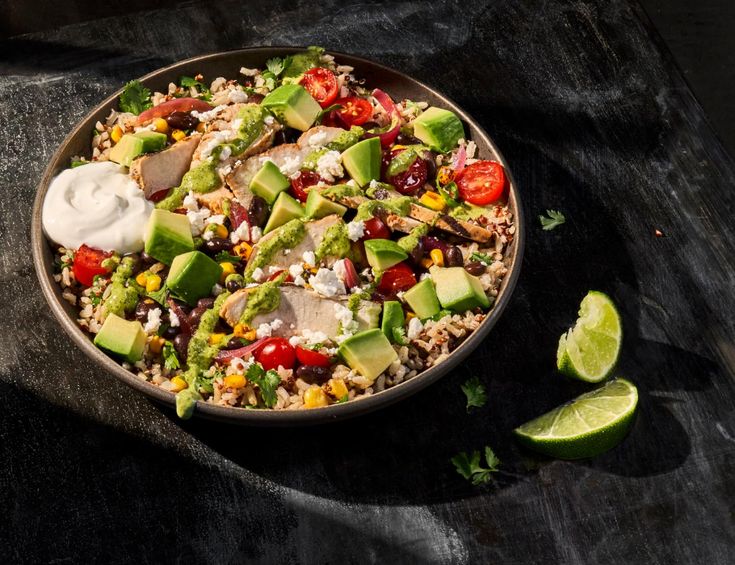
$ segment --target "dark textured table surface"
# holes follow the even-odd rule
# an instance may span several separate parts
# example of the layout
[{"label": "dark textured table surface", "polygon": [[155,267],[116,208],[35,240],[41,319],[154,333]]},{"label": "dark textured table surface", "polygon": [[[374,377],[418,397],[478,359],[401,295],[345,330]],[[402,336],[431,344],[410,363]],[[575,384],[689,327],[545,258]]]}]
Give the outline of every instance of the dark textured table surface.
[{"label": "dark textured table surface", "polygon": [[[0,200],[0,277],[6,291],[0,314],[5,322],[0,334],[0,561],[36,563],[211,563],[492,562],[515,563],[731,563],[735,558],[735,162],[723,150],[673,64],[633,6],[620,0],[555,1],[502,0],[471,3],[319,3],[195,3],[167,12],[151,12],[85,23],[4,41],[0,50],[0,179],[5,197]],[[40,294],[29,256],[30,203],[46,161],[75,122],[124,81],[176,60],[206,52],[265,44],[315,44],[366,56],[408,72],[453,97],[487,128],[511,164],[531,222],[521,280],[508,310],[485,343],[464,366],[414,398],[376,414],[328,427],[282,430],[236,428],[195,420],[183,423],[91,365],[61,332]],[[640,387],[640,412],[630,436],[616,449],[592,460],[573,462],[539,460],[520,450],[509,437],[511,428],[584,390],[553,372],[556,339],[574,317],[576,305],[590,287],[610,293],[621,307],[626,335],[619,371]],[[504,463],[494,486],[474,488],[455,473],[448,460],[458,451],[478,448],[490,443]],[[472,372],[487,384],[490,400],[485,407],[467,415],[459,384]],[[562,209],[569,221],[553,232],[541,232],[534,217],[547,208]]]}]

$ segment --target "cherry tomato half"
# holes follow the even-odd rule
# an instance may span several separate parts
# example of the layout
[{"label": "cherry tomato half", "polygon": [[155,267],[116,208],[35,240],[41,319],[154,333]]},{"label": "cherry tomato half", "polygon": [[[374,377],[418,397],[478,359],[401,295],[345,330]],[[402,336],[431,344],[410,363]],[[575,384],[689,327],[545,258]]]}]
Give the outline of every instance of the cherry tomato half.
[{"label": "cherry tomato half", "polygon": [[387,226],[377,217],[374,217],[364,221],[364,230],[362,240],[375,239],[390,239],[391,232]]},{"label": "cherry tomato half", "polygon": [[[275,272],[268,277],[266,281],[272,281],[277,279],[283,272],[284,274],[284,270],[278,270],[280,271]],[[289,274],[287,274],[283,281],[284,282],[288,282],[290,283],[294,281],[293,277]]]},{"label": "cherry tomato half", "polygon": [[156,118],[164,117],[174,112],[190,112],[193,110],[200,112],[210,111],[213,107],[205,101],[194,98],[186,97],[182,98],[177,98],[164,102],[145,111],[138,115],[137,122],[140,126]]},{"label": "cherry tomato half", "polygon": [[254,355],[256,361],[262,365],[265,370],[277,369],[280,365],[286,369],[292,369],[295,364],[296,356],[294,348],[287,339],[278,337],[266,338],[263,343]]},{"label": "cherry tomato half", "polygon": [[317,351],[305,348],[301,346],[296,346],[296,356],[300,364],[305,365],[309,365],[323,367],[328,367],[330,364],[330,357]]},{"label": "cherry tomato half", "polygon": [[323,180],[317,173],[303,169],[296,177],[290,179],[291,187],[289,193],[301,202],[305,202],[308,196],[308,192],[305,189],[318,183]]},{"label": "cherry tomato half", "polygon": [[338,93],[338,87],[336,77],[330,70],[320,67],[316,67],[306,71],[299,82],[320,105],[323,109],[333,103]]},{"label": "cherry tomato half", "polygon": [[336,104],[340,104],[342,108],[338,109],[337,112],[342,121],[349,127],[353,125],[360,125],[366,123],[372,116],[373,112],[373,108],[368,99],[356,97],[341,98],[335,101]]},{"label": "cherry tomato half", "polygon": [[417,284],[415,275],[411,267],[404,262],[402,262],[386,270],[383,274],[377,287],[380,292],[387,295],[395,294],[398,292],[407,290]]},{"label": "cherry tomato half", "polygon": [[474,163],[466,167],[456,175],[455,180],[457,184],[460,197],[465,201],[481,206],[489,204],[501,198],[506,187],[506,179],[503,166],[496,162],[483,160]]},{"label": "cherry tomato half", "polygon": [[73,265],[72,270],[77,281],[86,286],[92,286],[93,282],[94,276],[99,275],[107,274],[108,270],[101,266],[102,261],[111,256],[111,253],[106,253],[102,251],[83,244],[74,255]]},{"label": "cherry tomato half", "polygon": [[[426,183],[428,176],[428,169],[426,161],[419,156],[413,162],[407,169],[395,175],[389,177],[385,177],[386,182],[394,186],[399,193],[406,195],[413,195]],[[403,149],[390,151],[387,161],[386,168],[390,165],[390,161],[404,151]]]}]

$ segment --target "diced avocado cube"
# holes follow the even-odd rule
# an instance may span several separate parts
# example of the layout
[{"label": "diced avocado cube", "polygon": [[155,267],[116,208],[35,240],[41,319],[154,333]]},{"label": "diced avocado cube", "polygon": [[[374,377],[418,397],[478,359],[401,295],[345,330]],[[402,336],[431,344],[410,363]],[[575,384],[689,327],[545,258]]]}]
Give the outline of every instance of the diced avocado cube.
[{"label": "diced avocado cube", "polygon": [[390,240],[382,239],[371,239],[364,242],[366,257],[368,262],[374,270],[383,271],[407,259],[408,255],[405,250],[396,243]]},{"label": "diced avocado cube", "polygon": [[400,302],[396,301],[385,301],[383,304],[383,314],[381,326],[381,329],[385,336],[392,342],[394,341],[394,335],[393,330],[396,328],[404,328],[405,324],[405,318],[403,308]]},{"label": "diced avocado cube", "polygon": [[265,234],[294,219],[301,218],[304,214],[303,206],[296,200],[285,192],[281,192],[278,196],[274,204],[270,215],[263,232]]},{"label": "diced avocado cube", "polygon": [[373,137],[359,142],[345,150],[342,154],[342,164],[352,178],[359,186],[363,186],[367,184],[372,180],[376,180],[380,178],[382,153],[380,139],[376,137]]},{"label": "diced avocado cube", "polygon": [[437,297],[442,307],[457,312],[463,312],[478,307],[486,308],[490,307],[490,302],[484,291],[478,278],[470,274],[462,267],[456,267],[444,268],[434,267],[430,270],[435,286]]},{"label": "diced avocado cube", "polygon": [[319,219],[332,214],[336,214],[342,216],[346,213],[347,208],[340,204],[332,201],[324,197],[316,190],[310,190],[305,205],[305,217],[311,219]]},{"label": "diced avocado cube", "polygon": [[351,368],[357,371],[366,378],[373,381],[392,364],[399,357],[380,329],[375,328],[354,335],[346,339],[339,347],[339,354]]},{"label": "diced avocado cube", "polygon": [[370,301],[360,301],[356,312],[354,318],[358,325],[358,331],[361,331],[376,328],[379,326],[381,307],[378,303]]},{"label": "diced avocado cube", "polygon": [[179,255],[173,260],[166,283],[169,289],[188,304],[194,307],[199,299],[210,295],[213,287],[219,280],[222,273],[222,267],[212,259],[203,253],[195,250]]},{"label": "diced avocado cube", "polygon": [[167,136],[164,134],[151,131],[143,131],[133,134],[125,134],[111,150],[109,155],[109,159],[124,166],[129,167],[134,158],[144,153],[158,151],[165,147]]},{"label": "diced avocado cube", "polygon": [[303,131],[310,128],[321,111],[321,107],[302,85],[295,84],[285,84],[275,89],[262,100],[261,105],[275,115],[278,120],[290,127]]},{"label": "diced avocado cube", "polygon": [[176,256],[195,249],[189,220],[185,215],[172,212],[162,209],[154,209],[148,221],[145,239],[145,252],[157,260],[167,265],[171,265]]},{"label": "diced avocado cube", "polygon": [[429,277],[419,282],[414,286],[405,292],[404,299],[420,319],[431,318],[440,311],[440,307],[436,292],[431,278]]},{"label": "diced avocado cube", "polygon": [[129,321],[114,314],[109,314],[100,330],[94,338],[94,345],[130,363],[134,363],[141,359],[144,351],[146,340],[146,336],[140,321]]},{"label": "diced avocado cube", "polygon": [[412,122],[414,131],[414,136],[430,147],[433,150],[443,153],[450,151],[457,146],[459,139],[464,138],[464,129],[462,124],[458,117],[451,111],[434,107],[430,107],[421,114]]},{"label": "diced avocado cube", "polygon": [[250,188],[253,193],[263,198],[269,205],[273,205],[278,195],[290,186],[290,181],[279,169],[272,161],[266,161],[262,167],[253,178],[250,184]]}]

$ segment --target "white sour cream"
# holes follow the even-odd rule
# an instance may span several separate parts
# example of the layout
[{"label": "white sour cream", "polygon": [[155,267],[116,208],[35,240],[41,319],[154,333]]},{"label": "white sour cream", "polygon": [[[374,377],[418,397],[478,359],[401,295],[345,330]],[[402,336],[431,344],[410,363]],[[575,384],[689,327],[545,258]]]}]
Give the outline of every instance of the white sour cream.
[{"label": "white sour cream", "polygon": [[42,221],[45,233],[53,241],[69,249],[76,249],[83,244],[107,251],[114,250],[122,254],[141,251],[144,245],[143,237],[145,228],[154,206],[144,197],[144,193],[128,175],[126,168],[111,162],[97,162],[65,170],[52,180],[43,204]]}]

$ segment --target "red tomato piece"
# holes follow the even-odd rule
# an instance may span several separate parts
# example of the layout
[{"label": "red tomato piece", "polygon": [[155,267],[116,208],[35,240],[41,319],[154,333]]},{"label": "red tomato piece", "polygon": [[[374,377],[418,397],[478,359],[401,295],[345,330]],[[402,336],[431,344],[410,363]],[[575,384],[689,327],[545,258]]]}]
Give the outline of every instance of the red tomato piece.
[{"label": "red tomato piece", "polygon": [[343,107],[337,110],[340,119],[349,127],[353,125],[360,125],[365,123],[372,117],[373,111],[373,107],[367,99],[358,97],[348,97],[335,100],[335,104],[339,104]]},{"label": "red tomato piece", "polygon": [[391,234],[390,230],[377,216],[364,221],[364,230],[362,240],[375,239],[389,239]]},{"label": "red tomato piece", "polygon": [[205,101],[194,98],[185,97],[183,98],[177,98],[164,102],[145,111],[138,115],[137,122],[139,125],[144,124],[152,120],[160,117],[164,117],[174,112],[190,112],[193,110],[200,112],[210,111],[213,107]]},{"label": "red tomato piece", "polygon": [[506,186],[506,178],[503,166],[494,161],[482,160],[467,166],[456,175],[455,180],[461,198],[465,201],[481,206],[489,204],[496,201],[502,197]]},{"label": "red tomato piece", "polygon": [[383,274],[377,287],[380,292],[386,295],[392,295],[398,292],[407,290],[417,284],[416,276],[410,266],[404,262],[402,262],[386,270]]},{"label": "red tomato piece", "polygon": [[296,346],[296,356],[300,364],[305,365],[309,365],[323,367],[328,367],[330,364],[330,357],[317,351],[305,348],[301,346]]},{"label": "red tomato piece", "polygon": [[75,252],[72,270],[77,281],[87,287],[92,286],[93,282],[94,276],[106,274],[110,271],[101,266],[102,261],[111,256],[111,253],[107,253],[84,244]]},{"label": "red tomato piece", "polygon": [[338,88],[336,77],[330,70],[320,67],[316,67],[306,71],[299,82],[320,105],[322,108],[326,108],[337,98]]},{"label": "red tomato piece", "polygon": [[[284,274],[284,270],[280,270],[276,272],[275,272],[268,277],[266,281],[271,281],[276,280],[283,272]],[[283,282],[293,282],[293,277],[289,274],[288,273]]]},{"label": "red tomato piece", "polygon": [[296,355],[294,347],[292,347],[287,339],[278,337],[266,338],[260,347],[254,354],[256,361],[262,365],[265,370],[277,369],[280,365],[286,369],[291,369],[295,366]]},{"label": "red tomato piece", "polygon": [[302,202],[305,202],[308,196],[308,192],[305,189],[318,183],[323,180],[317,173],[303,169],[295,178],[290,179],[291,187],[290,193],[297,199]]}]

